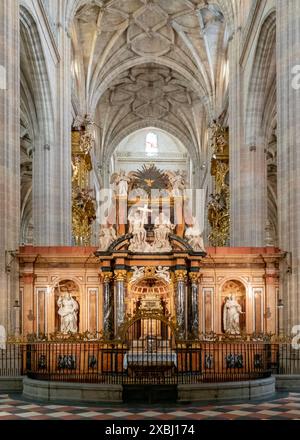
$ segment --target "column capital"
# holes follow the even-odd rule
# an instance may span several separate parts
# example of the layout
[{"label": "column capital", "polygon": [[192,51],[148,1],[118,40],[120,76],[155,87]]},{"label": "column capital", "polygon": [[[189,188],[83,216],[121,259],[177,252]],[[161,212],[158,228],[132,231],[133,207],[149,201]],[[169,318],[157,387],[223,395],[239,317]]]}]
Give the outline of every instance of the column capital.
[{"label": "column capital", "polygon": [[114,273],[114,277],[115,281],[121,281],[125,282],[127,278],[127,271],[125,270],[115,270]]},{"label": "column capital", "polygon": [[189,278],[192,284],[194,284],[198,283],[200,277],[200,273],[198,272],[190,272],[189,274]]},{"label": "column capital", "polygon": [[187,278],[187,270],[183,270],[182,269],[178,270],[175,270],[175,278],[176,282],[177,282],[181,281],[186,282]]},{"label": "column capital", "polygon": [[103,272],[102,274],[102,278],[104,283],[108,283],[111,282],[111,281],[113,277],[113,273],[111,272]]}]

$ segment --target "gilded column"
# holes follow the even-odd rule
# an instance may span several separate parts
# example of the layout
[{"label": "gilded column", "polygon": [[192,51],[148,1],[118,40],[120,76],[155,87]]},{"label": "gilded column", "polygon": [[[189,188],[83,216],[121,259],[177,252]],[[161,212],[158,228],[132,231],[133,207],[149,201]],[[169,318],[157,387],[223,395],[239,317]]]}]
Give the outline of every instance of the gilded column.
[{"label": "gilded column", "polygon": [[189,275],[190,281],[189,307],[189,314],[188,329],[190,334],[192,338],[197,338],[199,333],[199,301],[198,299],[199,273],[195,272],[191,272]]},{"label": "gilded column", "polygon": [[104,272],[103,277],[103,331],[105,336],[109,339],[113,338],[114,328],[114,306],[112,285],[111,281],[112,281],[113,276],[112,272]]},{"label": "gilded column", "polygon": [[116,304],[116,309],[115,313],[116,325],[116,333],[122,324],[124,322],[125,314],[125,297],[126,285],[127,271],[125,270],[116,270],[115,273],[115,282]]},{"label": "gilded column", "polygon": [[175,300],[176,316],[178,331],[178,335],[180,339],[184,339],[186,335],[186,313],[187,309],[186,304],[187,279],[187,270],[175,270],[176,288],[176,296]]}]

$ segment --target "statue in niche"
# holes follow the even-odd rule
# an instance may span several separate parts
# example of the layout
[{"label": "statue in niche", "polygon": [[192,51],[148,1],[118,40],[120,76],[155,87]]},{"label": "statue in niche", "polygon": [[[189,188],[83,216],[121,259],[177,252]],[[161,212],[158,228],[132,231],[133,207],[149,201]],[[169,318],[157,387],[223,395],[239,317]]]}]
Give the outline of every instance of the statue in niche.
[{"label": "statue in niche", "polygon": [[113,173],[111,177],[110,183],[114,185],[114,189],[115,193],[119,196],[127,196],[128,194],[129,183],[131,179],[129,178],[131,177],[127,176],[125,171],[123,170],[122,170],[118,173]]},{"label": "statue in niche", "polygon": [[106,251],[113,242],[117,239],[117,235],[114,226],[102,225],[100,226],[99,243],[99,251]]},{"label": "statue in niche", "polygon": [[59,308],[58,313],[61,317],[60,326],[60,333],[76,333],[78,330],[78,312],[79,306],[77,301],[71,296],[70,292],[68,292],[62,296],[60,294],[57,304]]},{"label": "statue in niche", "polygon": [[185,237],[195,252],[196,251],[205,252],[203,237],[199,224],[196,218],[197,217],[192,217],[192,225],[188,227],[187,228],[185,232]]},{"label": "statue in niche", "polygon": [[170,218],[166,216],[164,212],[162,212],[155,218],[154,225],[154,236],[153,251],[168,252],[172,250],[171,245],[169,241],[169,237],[170,233],[174,230],[175,226],[171,223]]},{"label": "statue in niche", "polygon": [[186,175],[184,171],[182,170],[178,170],[174,173],[169,173],[169,180],[172,187],[171,192],[170,191],[171,196],[182,196],[184,191],[186,188]]},{"label": "statue in niche", "polygon": [[224,305],[223,316],[223,324],[225,332],[231,335],[240,335],[240,314],[244,314],[246,312],[243,312],[241,306],[236,299],[232,293],[226,300]]},{"label": "statue in niche", "polygon": [[144,208],[138,208],[130,213],[128,217],[129,225],[129,233],[133,235],[132,239],[130,240],[129,251],[136,252],[146,252],[151,250],[151,246],[146,242],[147,234],[146,230],[144,226],[147,222],[147,213],[152,211],[148,209],[145,204]]}]

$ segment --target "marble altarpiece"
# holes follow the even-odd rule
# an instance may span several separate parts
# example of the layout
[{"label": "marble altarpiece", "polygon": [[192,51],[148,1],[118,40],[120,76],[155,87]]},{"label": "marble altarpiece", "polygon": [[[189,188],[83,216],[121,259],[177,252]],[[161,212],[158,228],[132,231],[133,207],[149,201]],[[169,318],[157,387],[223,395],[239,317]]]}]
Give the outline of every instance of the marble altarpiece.
[{"label": "marble altarpiece", "polygon": [[[28,246],[20,248],[21,286],[21,333],[26,334],[42,334],[59,332],[103,334],[106,339],[117,338],[125,321],[136,314],[149,312],[172,319],[179,339],[195,339],[202,333],[225,333],[233,334],[248,333],[278,333],[278,263],[281,255],[276,248],[205,248],[197,219],[191,214],[186,216],[185,178],[182,173],[163,172],[152,166],[127,175],[122,172],[111,177],[114,190],[113,206],[99,230],[99,246],[46,248]],[[149,197],[152,188],[158,188],[160,197]],[[167,199],[170,207],[169,211],[161,210]],[[146,336],[145,331],[140,330],[139,337]],[[231,326],[228,322],[235,323],[234,331]],[[129,197],[130,191],[137,195]]]}]

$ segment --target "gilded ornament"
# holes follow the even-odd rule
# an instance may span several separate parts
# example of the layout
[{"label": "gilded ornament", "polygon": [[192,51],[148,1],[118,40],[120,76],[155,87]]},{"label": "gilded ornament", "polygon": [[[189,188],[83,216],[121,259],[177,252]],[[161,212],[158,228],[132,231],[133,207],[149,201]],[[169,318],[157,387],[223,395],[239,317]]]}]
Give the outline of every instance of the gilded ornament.
[{"label": "gilded ornament", "polygon": [[125,282],[127,279],[127,271],[125,270],[115,270],[114,273],[114,277],[115,281],[120,282]]},{"label": "gilded ornament", "polygon": [[181,282],[179,281],[186,282],[187,278],[187,271],[185,270],[176,270],[175,272],[175,276],[176,282]]}]

